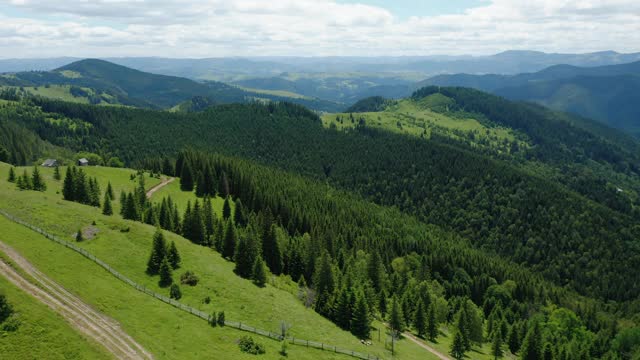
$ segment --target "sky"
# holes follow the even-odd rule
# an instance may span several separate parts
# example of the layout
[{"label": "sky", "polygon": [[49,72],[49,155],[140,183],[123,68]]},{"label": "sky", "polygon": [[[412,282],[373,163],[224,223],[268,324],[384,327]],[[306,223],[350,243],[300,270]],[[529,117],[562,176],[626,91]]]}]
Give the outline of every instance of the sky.
[{"label": "sky", "polygon": [[145,56],[176,57],[274,56],[375,56],[486,55],[509,50],[533,50],[549,52],[578,53],[611,50],[622,52],[640,52],[640,1],[634,0],[320,0],[0,0],[0,58],[33,58],[65,56],[84,57]]}]

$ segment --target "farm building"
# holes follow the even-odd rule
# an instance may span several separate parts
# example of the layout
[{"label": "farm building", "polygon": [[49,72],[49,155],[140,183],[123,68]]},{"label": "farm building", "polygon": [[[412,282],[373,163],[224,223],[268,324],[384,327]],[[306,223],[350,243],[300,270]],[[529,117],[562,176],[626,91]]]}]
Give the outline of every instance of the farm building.
[{"label": "farm building", "polygon": [[41,165],[41,166],[46,167],[54,167],[59,165],[57,160],[55,159],[46,159]]},{"label": "farm building", "polygon": [[89,161],[85,158],[82,158],[78,160],[78,166],[87,166],[89,165]]}]

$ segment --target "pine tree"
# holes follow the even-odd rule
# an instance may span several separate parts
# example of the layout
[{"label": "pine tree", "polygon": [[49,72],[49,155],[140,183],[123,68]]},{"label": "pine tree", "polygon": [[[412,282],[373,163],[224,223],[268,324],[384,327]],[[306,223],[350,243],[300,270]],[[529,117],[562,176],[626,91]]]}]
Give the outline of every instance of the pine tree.
[{"label": "pine tree", "polygon": [[61,180],[61,176],[59,166],[56,165],[54,168],[54,174],[53,176],[54,180],[58,181]]},{"label": "pine tree", "polygon": [[461,309],[457,315],[457,327],[458,331],[462,337],[463,342],[465,351],[471,350],[471,342],[469,336],[469,326],[467,322],[468,318],[466,312],[464,304]]},{"label": "pine tree", "polygon": [[77,242],[82,242],[84,239],[82,233],[82,229],[79,229],[76,234],[76,238],[75,238]]},{"label": "pine tree", "polygon": [[120,194],[120,200],[119,198],[120,208],[120,215],[124,217],[125,211],[125,207],[127,200],[127,196],[123,189]]},{"label": "pine tree", "polygon": [[159,269],[160,280],[159,281],[159,286],[164,287],[170,286],[173,283],[172,276],[171,266],[168,261],[166,255],[162,260]]},{"label": "pine tree", "polygon": [[28,174],[26,170],[24,170],[23,174],[19,177],[17,183],[17,187],[22,190],[31,190],[32,188],[31,179]]},{"label": "pine tree", "polygon": [[75,190],[75,182],[73,170],[72,171],[73,167],[68,167],[66,173],[65,178],[63,184],[63,198],[68,201],[76,201]]},{"label": "pine tree", "polygon": [[255,284],[260,287],[264,287],[266,283],[267,277],[265,266],[263,261],[261,257],[257,256],[253,266],[252,279]]},{"label": "pine tree", "polygon": [[229,200],[229,199],[228,195],[225,199],[223,206],[223,218],[226,220],[230,218],[231,214],[231,210]]},{"label": "pine tree", "polygon": [[100,188],[96,178],[91,178],[93,179],[89,179],[89,204],[96,207],[100,207]]},{"label": "pine tree", "polygon": [[190,223],[191,229],[190,234],[191,236],[190,240],[197,244],[204,245],[206,244],[206,233],[203,218],[203,212],[199,201],[196,199],[191,216]]},{"label": "pine tree", "polygon": [[114,192],[111,184],[109,180],[105,193],[105,197],[109,196],[110,200],[114,200],[115,199],[114,194]]},{"label": "pine tree", "polygon": [[207,194],[203,201],[203,219],[205,231],[205,245],[211,247],[213,244],[214,222],[215,215],[212,206],[211,199]]},{"label": "pine tree", "polygon": [[170,290],[170,298],[172,299],[179,300],[182,296],[182,294],[179,285],[178,285],[174,283],[174,284],[171,285]]},{"label": "pine tree", "polygon": [[31,182],[32,186],[32,189],[36,191],[42,191],[42,192],[46,191],[46,185],[40,173],[39,168],[35,166],[32,174],[32,178]]},{"label": "pine tree", "polygon": [[138,209],[143,210],[148,201],[147,200],[145,186],[144,173],[140,173],[138,177],[138,185],[135,190],[135,200],[138,207]]},{"label": "pine tree", "polygon": [[167,176],[174,176],[174,169],[169,158],[164,157],[166,158],[163,158],[162,173]]},{"label": "pine tree", "polygon": [[337,299],[335,307],[334,314],[335,323],[341,328],[345,330],[350,329],[351,325],[351,321],[353,316],[353,312],[351,296],[351,292],[348,287],[344,286],[340,292]]},{"label": "pine tree", "polygon": [[166,253],[167,253],[167,257],[170,264],[173,269],[178,269],[180,266],[181,261],[181,257],[177,249],[174,241],[172,241],[169,246]]},{"label": "pine tree", "polygon": [[182,167],[182,171],[180,175],[180,187],[182,191],[193,191],[194,187],[194,183],[192,171],[190,166],[188,162],[185,162],[183,166]]},{"label": "pine tree", "polygon": [[16,178],[15,171],[14,167],[11,167],[9,171],[8,180],[8,182],[13,183],[17,182],[16,181]]},{"label": "pine tree", "polygon": [[381,293],[379,295],[379,301],[378,308],[383,318],[387,317],[386,316],[387,310],[387,295],[385,290],[383,289]]},{"label": "pine tree", "polygon": [[197,176],[197,180],[195,189],[195,193],[197,197],[204,197],[206,194],[206,192],[205,177],[203,172],[199,172]]},{"label": "pine tree", "polygon": [[437,338],[439,333],[437,320],[435,312],[435,304],[433,303],[429,306],[428,315],[427,336],[430,341],[435,342]]},{"label": "pine tree", "polygon": [[327,251],[325,250],[320,258],[319,258],[315,267],[315,273],[313,279],[313,283],[315,287],[316,292],[320,295],[324,293],[329,294],[333,294],[335,287],[335,278],[332,265],[331,258]]},{"label": "pine tree", "polygon": [[236,226],[241,227],[245,227],[247,224],[242,203],[240,199],[235,200],[235,206],[233,218],[236,225]]},{"label": "pine tree", "polygon": [[88,185],[85,172],[81,169],[77,169],[73,168],[74,174],[73,173],[74,187],[74,201],[79,202],[83,204],[89,204],[90,202],[89,194],[88,189]]},{"label": "pine tree", "polygon": [[268,267],[274,274],[279,275],[282,270],[282,256],[279,245],[277,237],[277,227],[275,224],[271,224],[267,230],[263,232],[262,247],[262,252]]},{"label": "pine tree", "polygon": [[414,316],[414,326],[419,337],[425,337],[427,330],[427,320],[423,302],[422,300],[419,300]]},{"label": "pine tree", "polygon": [[130,220],[139,221],[141,218],[139,213],[138,210],[136,202],[132,193],[129,193],[126,198],[125,204],[124,205],[124,209],[123,218],[126,219]]},{"label": "pine tree", "polygon": [[219,185],[218,194],[222,197],[227,197],[230,195],[230,191],[229,182],[227,177],[226,172],[222,171],[221,178],[218,185]]},{"label": "pine tree", "polygon": [[113,215],[113,211],[110,197],[109,196],[105,196],[105,198],[103,206],[103,212],[102,210],[103,215],[107,215],[108,216]]},{"label": "pine tree", "polygon": [[496,360],[500,358],[502,358],[503,354],[502,345],[502,335],[500,330],[499,329],[496,331],[494,331],[492,346],[492,354]]},{"label": "pine tree", "polygon": [[219,220],[215,226],[214,238],[213,240],[215,249],[220,253],[223,253],[225,233],[223,222],[222,220]]},{"label": "pine tree", "polygon": [[454,359],[459,360],[464,359],[466,348],[465,343],[464,336],[458,329],[455,333],[451,347],[450,353]]},{"label": "pine tree", "polygon": [[376,292],[379,292],[382,286],[382,261],[377,251],[373,251],[369,259],[367,266],[367,273]]},{"label": "pine tree", "polygon": [[367,302],[365,296],[362,294],[358,294],[356,297],[356,301],[353,312],[353,318],[351,322],[351,332],[360,339],[369,339],[370,335],[370,328],[371,320],[369,314],[369,310]]},{"label": "pine tree", "polygon": [[232,259],[235,254],[235,249],[237,242],[237,237],[236,233],[235,228],[231,220],[228,220],[225,232],[223,244],[222,254],[223,258]]},{"label": "pine tree", "polygon": [[539,323],[535,320],[533,326],[529,329],[520,349],[520,359],[525,360],[542,360],[542,339],[540,327]]},{"label": "pine tree", "polygon": [[160,229],[156,229],[153,239],[152,249],[147,265],[147,274],[154,275],[159,273],[161,264],[163,259],[167,258],[167,253],[165,241],[163,233]]},{"label": "pine tree", "polygon": [[404,317],[402,309],[395,295],[392,299],[392,306],[390,315],[389,320],[389,325],[394,332],[401,333],[404,329]]}]

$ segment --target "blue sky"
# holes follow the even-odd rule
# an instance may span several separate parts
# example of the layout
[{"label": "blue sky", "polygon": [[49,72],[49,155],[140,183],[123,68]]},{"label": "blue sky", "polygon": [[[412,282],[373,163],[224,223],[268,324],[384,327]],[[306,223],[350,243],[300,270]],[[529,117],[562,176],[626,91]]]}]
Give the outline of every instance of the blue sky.
[{"label": "blue sky", "polygon": [[385,8],[392,12],[396,16],[403,18],[407,18],[411,16],[427,16],[462,13],[465,9],[481,5],[488,1],[478,0],[450,0],[446,1],[428,0],[360,0],[339,0],[338,3],[360,3]]}]

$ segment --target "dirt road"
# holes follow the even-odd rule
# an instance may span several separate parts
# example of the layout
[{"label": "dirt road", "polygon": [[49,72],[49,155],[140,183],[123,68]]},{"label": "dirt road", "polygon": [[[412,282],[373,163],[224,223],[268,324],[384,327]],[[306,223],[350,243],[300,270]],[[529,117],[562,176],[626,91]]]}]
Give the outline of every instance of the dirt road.
[{"label": "dirt road", "polygon": [[164,178],[161,183],[155,186],[147,191],[146,196],[147,198],[151,198],[151,197],[154,193],[175,180],[175,178]]},{"label": "dirt road", "polygon": [[116,358],[139,360],[153,359],[153,356],[131,337],[123,331],[115,321],[91,308],[90,306],[39,271],[30,263],[13,249],[0,241],[0,249],[11,261],[19,269],[34,280],[24,276],[0,258],[0,275],[4,276],[11,282],[65,318],[69,324],[83,334],[99,343]]},{"label": "dirt road", "polygon": [[428,351],[442,360],[450,360],[450,358],[444,354],[443,354],[437,350],[429,346],[422,341],[421,341],[411,334],[406,332],[402,335],[419,346]]}]

